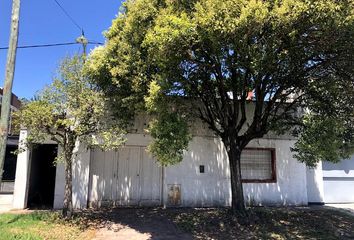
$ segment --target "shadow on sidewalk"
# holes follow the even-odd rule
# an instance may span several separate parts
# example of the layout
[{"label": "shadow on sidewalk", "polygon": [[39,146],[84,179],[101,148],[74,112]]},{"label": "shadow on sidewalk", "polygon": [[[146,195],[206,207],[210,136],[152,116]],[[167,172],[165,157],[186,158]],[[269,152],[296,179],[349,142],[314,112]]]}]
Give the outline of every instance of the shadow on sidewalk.
[{"label": "shadow on sidewalk", "polygon": [[180,230],[176,226],[168,217],[161,208],[117,208],[113,209],[100,209],[99,211],[91,210],[84,211],[83,214],[98,224],[94,227],[99,229],[96,235],[96,240],[103,239],[147,239],[158,240],[167,239],[172,240],[193,239],[191,235]]}]

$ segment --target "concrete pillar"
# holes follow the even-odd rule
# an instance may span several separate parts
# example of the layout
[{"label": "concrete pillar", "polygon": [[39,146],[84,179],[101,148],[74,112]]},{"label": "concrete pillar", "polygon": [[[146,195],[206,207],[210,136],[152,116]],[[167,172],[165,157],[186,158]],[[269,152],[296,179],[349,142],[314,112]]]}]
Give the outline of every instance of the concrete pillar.
[{"label": "concrete pillar", "polygon": [[306,168],[307,186],[308,202],[311,204],[324,204],[324,190],[323,179],[322,162],[319,162],[315,168]]},{"label": "concrete pillar", "polygon": [[30,151],[26,146],[27,130],[21,130],[19,138],[19,146],[20,152],[17,157],[17,162],[15,180],[14,190],[13,209],[23,209],[27,207],[27,202],[29,182],[30,166],[30,155],[31,155]]},{"label": "concrete pillar", "polygon": [[[65,182],[65,172],[64,163],[62,162],[58,162],[56,168],[55,184],[54,199],[53,208],[56,209],[62,209],[63,205],[64,198]],[[59,156],[62,152],[62,149],[59,145],[58,147],[58,154]]]},{"label": "concrete pillar", "polygon": [[73,170],[72,168],[73,176],[73,180],[72,178],[73,184],[72,183],[73,190],[73,208],[78,209],[87,208],[89,189],[89,183],[90,163],[91,153],[90,149],[87,149],[87,146],[81,143],[77,143],[76,153],[75,157],[73,161]]},{"label": "concrete pillar", "polygon": [[[83,144],[76,143],[75,156],[73,161],[72,172],[73,174],[72,179],[73,197],[72,195],[73,207],[77,209],[87,208],[89,185],[89,180],[90,158],[90,150]],[[60,209],[63,207],[65,184],[65,172],[64,163],[58,163],[56,172],[55,191],[53,209]],[[62,148],[57,151],[62,152]]]}]

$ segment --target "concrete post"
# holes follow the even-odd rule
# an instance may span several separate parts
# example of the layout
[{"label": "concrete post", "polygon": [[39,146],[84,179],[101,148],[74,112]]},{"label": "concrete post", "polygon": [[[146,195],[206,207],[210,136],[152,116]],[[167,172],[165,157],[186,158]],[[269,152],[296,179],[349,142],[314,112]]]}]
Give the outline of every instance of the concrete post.
[{"label": "concrete post", "polygon": [[[56,173],[55,186],[54,199],[53,208],[56,209],[62,209],[63,207],[64,196],[65,182],[65,174],[64,163],[62,162],[58,162],[56,168]],[[59,145],[58,148],[58,154],[59,156],[62,152],[63,151],[61,147]]]},{"label": "concrete post", "polygon": [[17,157],[17,162],[15,180],[14,190],[13,209],[23,209],[27,207],[27,202],[29,182],[30,166],[30,150],[26,146],[27,130],[21,130],[19,138],[19,146],[20,152]]},{"label": "concrete post", "polygon": [[90,149],[87,149],[87,145],[77,142],[75,151],[76,153],[75,157],[73,161],[73,180],[72,178],[73,184],[73,205],[74,209],[80,209],[87,208],[89,189],[89,185],[90,163],[91,153]]},{"label": "concrete post", "polygon": [[307,184],[307,188],[308,200],[309,204],[324,204],[324,188],[323,179],[322,162],[319,162],[315,168],[307,168],[306,170]]},{"label": "concrete post", "polygon": [[[82,209],[87,207],[89,187],[89,179],[90,161],[90,157],[91,151],[83,144],[77,142],[75,150],[74,150],[76,154],[73,160],[72,172],[73,174],[72,180],[73,194],[73,205],[74,209]],[[53,209],[62,209],[63,205],[64,198],[65,178],[64,163],[58,163],[56,172],[56,176],[55,191]],[[59,153],[63,149],[59,148]]]}]

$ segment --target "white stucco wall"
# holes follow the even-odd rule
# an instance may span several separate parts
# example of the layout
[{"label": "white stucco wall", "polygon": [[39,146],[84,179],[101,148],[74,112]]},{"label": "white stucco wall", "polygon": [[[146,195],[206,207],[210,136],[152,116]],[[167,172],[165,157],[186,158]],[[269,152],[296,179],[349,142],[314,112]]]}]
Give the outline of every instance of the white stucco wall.
[{"label": "white stucco wall", "polygon": [[[231,202],[230,175],[226,152],[220,139],[213,137],[203,125],[194,129],[195,136],[191,142],[182,162],[174,166],[166,167],[163,171],[162,203],[167,205],[168,197],[168,184],[181,184],[181,206],[228,206]],[[302,205],[307,204],[308,200],[307,182],[309,178],[305,165],[293,158],[290,148],[296,140],[283,136],[275,138],[267,134],[266,138],[252,141],[247,147],[276,148],[276,169],[277,181],[273,183],[243,183],[245,199],[253,204],[274,205]],[[73,163],[73,204],[75,208],[83,208],[87,207],[89,187],[90,165],[90,151],[83,146],[77,145],[77,155]],[[28,151],[19,156],[15,187],[14,208],[25,208],[28,183],[28,168],[30,157]],[[62,208],[64,196],[65,179],[64,164],[57,164],[55,187],[54,208]],[[151,141],[151,136],[139,132],[135,134],[129,134],[126,145],[135,146],[147,146]],[[205,165],[205,173],[199,173],[199,165]],[[309,194],[309,199],[314,196]],[[144,123],[140,123],[140,129]]]},{"label": "white stucco wall", "polygon": [[[182,206],[201,206],[230,205],[231,200],[230,174],[226,152],[220,140],[216,138],[195,137],[190,144],[189,149],[181,163],[174,166],[167,167],[165,172],[164,199],[167,205],[167,196],[168,192],[167,185],[172,184],[181,184],[181,194]],[[276,148],[276,165],[277,183],[244,183],[244,194],[246,201],[261,205],[303,205],[307,204],[306,178],[306,166],[293,158],[290,149],[295,140],[273,139],[259,139],[251,142],[247,147],[255,147]],[[205,173],[199,173],[199,165],[205,165]]]},{"label": "white stucco wall", "polygon": [[307,187],[308,201],[309,203],[320,204],[324,203],[324,192],[323,177],[322,166],[322,162],[319,162],[316,167],[312,168],[307,167],[306,171],[307,181]]},{"label": "white stucco wall", "polygon": [[[173,184],[181,184],[181,206],[229,206],[231,202],[230,175],[226,152],[221,141],[217,138],[211,137],[201,136],[193,138],[182,162],[176,165],[167,167],[164,170],[162,198],[164,205],[168,205],[168,185]],[[276,169],[277,181],[274,183],[244,183],[244,194],[246,201],[259,205],[306,205],[308,201],[307,190],[306,169],[305,165],[293,158],[290,149],[295,140],[279,139],[259,139],[251,142],[247,147],[255,147],[276,148]],[[89,186],[89,173],[90,153],[81,148],[73,166],[73,203],[75,208],[84,208],[87,206]],[[62,207],[64,188],[64,168],[58,165],[54,206],[58,208]],[[140,134],[130,134],[125,145],[136,146],[147,146],[151,140],[151,136]],[[205,165],[205,173],[199,173],[199,165]]]},{"label": "white stucco wall", "polygon": [[264,205],[307,205],[308,201],[306,187],[306,168],[305,164],[299,162],[293,158],[293,154],[290,149],[295,142],[294,140],[278,139],[262,139],[251,142],[247,147],[264,147],[275,148],[276,152],[276,169],[277,183],[245,183],[244,188],[245,198],[256,203]]},{"label": "white stucco wall", "polygon": [[29,182],[30,164],[30,151],[29,149],[25,149],[25,142],[27,135],[27,130],[22,130],[20,131],[19,142],[19,148],[24,150],[18,154],[17,159],[16,171],[15,180],[13,200],[13,208],[16,209],[22,209],[27,207],[27,198]]},{"label": "white stucco wall", "polygon": [[[72,172],[72,189],[73,193],[72,195],[73,207],[79,209],[88,207],[87,206],[88,197],[89,179],[90,155],[90,151],[84,145],[77,143],[75,151],[75,157],[73,161]],[[59,163],[57,166],[56,173],[55,188],[53,209],[59,209],[63,207],[64,196],[65,184],[65,168],[63,163]]]}]

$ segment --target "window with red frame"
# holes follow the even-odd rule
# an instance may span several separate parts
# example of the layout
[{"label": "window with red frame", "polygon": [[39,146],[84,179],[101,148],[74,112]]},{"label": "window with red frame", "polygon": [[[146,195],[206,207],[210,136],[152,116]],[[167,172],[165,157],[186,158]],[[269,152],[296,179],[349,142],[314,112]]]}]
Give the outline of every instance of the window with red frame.
[{"label": "window with red frame", "polygon": [[269,148],[247,148],[242,151],[241,158],[241,168],[242,182],[247,183],[247,182],[251,183],[252,182],[257,183],[257,182],[261,183],[268,182],[276,182],[275,154],[275,149]]}]

